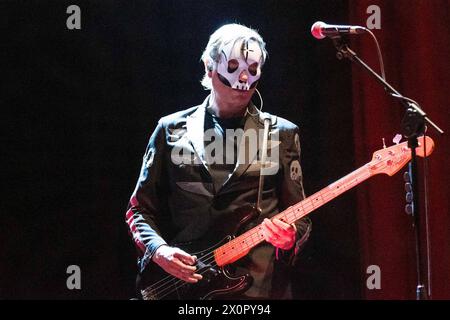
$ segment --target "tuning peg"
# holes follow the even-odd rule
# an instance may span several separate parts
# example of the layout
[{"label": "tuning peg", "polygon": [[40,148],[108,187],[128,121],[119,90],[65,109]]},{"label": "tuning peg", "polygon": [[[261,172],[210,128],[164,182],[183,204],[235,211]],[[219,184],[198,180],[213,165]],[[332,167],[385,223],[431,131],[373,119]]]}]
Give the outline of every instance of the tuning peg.
[{"label": "tuning peg", "polygon": [[403,175],[403,177],[405,182],[409,182],[411,181],[409,172],[407,170]]},{"label": "tuning peg", "polygon": [[408,203],[412,203],[413,199],[413,194],[411,192],[407,192],[406,195],[406,202]]},{"label": "tuning peg", "polygon": [[405,207],[405,211],[408,215],[412,215],[413,209],[413,205],[411,204],[407,204]]},{"label": "tuning peg", "polygon": [[394,138],[393,137],[393,141],[397,146],[399,143],[402,139],[402,135],[400,134],[396,134]]},{"label": "tuning peg", "polygon": [[408,192],[412,192],[412,187],[410,183],[408,182],[406,182],[405,185],[405,191]]}]

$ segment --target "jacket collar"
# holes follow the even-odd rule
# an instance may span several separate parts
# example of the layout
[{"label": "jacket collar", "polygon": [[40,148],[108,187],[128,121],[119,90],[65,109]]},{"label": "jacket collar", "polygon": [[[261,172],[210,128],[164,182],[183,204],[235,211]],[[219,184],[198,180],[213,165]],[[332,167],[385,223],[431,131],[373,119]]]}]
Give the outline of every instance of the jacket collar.
[{"label": "jacket collar", "polygon": [[[208,165],[205,159],[204,138],[204,131],[205,113],[209,102],[210,94],[204,101],[192,114],[187,117],[186,122],[187,137],[194,149],[206,170],[210,173]],[[248,108],[248,114],[244,126],[244,132],[248,132],[248,130],[255,130],[257,137],[257,146],[260,146],[260,138],[259,133],[264,127],[264,118],[270,117],[272,122],[273,127],[276,123],[276,117],[263,112],[259,112],[251,101]],[[241,176],[248,168],[257,156],[258,152],[252,155],[248,162],[241,162],[246,159],[246,152],[248,156],[248,151],[245,145],[245,139],[242,139],[237,151],[238,153],[237,162],[233,172],[218,191],[216,190],[217,193],[224,189],[224,187]]]},{"label": "jacket collar", "polygon": [[205,159],[204,140],[204,121],[206,109],[207,103],[208,105],[209,95],[204,101],[192,114],[187,116],[186,123],[187,137],[192,145],[200,160],[205,167],[209,172],[207,163]]}]

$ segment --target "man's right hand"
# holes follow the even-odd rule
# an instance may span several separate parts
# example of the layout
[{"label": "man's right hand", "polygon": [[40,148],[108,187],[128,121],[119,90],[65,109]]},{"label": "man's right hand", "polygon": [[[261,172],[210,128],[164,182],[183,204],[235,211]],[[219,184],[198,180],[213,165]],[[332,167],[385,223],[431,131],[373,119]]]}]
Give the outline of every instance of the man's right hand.
[{"label": "man's right hand", "polygon": [[152,260],[168,273],[184,281],[191,283],[195,283],[202,279],[202,275],[195,273],[196,268],[194,265],[196,262],[196,257],[191,255],[180,249],[175,247],[171,247],[167,245],[161,245],[156,251],[152,258]]}]

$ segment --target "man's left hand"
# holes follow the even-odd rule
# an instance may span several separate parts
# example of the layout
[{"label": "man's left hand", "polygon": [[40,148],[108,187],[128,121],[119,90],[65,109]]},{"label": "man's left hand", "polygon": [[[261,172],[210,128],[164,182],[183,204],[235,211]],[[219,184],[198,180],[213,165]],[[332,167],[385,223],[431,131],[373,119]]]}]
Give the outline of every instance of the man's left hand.
[{"label": "man's left hand", "polygon": [[289,250],[294,246],[296,238],[296,228],[294,224],[288,224],[278,219],[270,220],[266,218],[262,223],[264,239],[270,243],[274,246],[283,250]]}]

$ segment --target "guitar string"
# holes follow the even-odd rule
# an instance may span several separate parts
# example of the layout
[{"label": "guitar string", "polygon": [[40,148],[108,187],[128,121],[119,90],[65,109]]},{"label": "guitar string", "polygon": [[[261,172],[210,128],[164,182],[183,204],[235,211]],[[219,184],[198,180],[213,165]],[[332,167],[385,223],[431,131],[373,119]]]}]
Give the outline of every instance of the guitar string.
[{"label": "guitar string", "polygon": [[[309,203],[302,204],[302,201],[296,206],[292,206],[290,212],[285,213],[284,216],[286,218],[291,219],[293,214],[295,220],[302,218],[297,216],[301,206],[302,211],[304,211],[316,208],[314,204],[314,200],[312,198]],[[318,199],[318,197],[322,198],[322,206],[327,201],[331,200],[336,196],[333,192],[323,192],[323,189],[322,193],[315,196],[314,194],[309,197]],[[168,276],[153,284],[151,287],[153,287],[171,276]],[[232,240],[224,245],[224,247],[231,247]],[[254,234],[254,233],[246,237],[247,238],[251,238]],[[366,172],[365,176],[370,176]],[[285,211],[289,211],[288,207]],[[205,257],[209,257],[206,254]],[[279,217],[282,213],[278,215]],[[239,238],[237,238],[233,240],[236,240]],[[333,193],[333,195],[329,194]],[[382,161],[377,161],[380,162]]]},{"label": "guitar string", "polygon": [[[179,279],[176,282],[162,290],[157,294],[160,294],[164,291],[170,289],[174,287],[174,289],[167,292],[161,296],[160,297],[159,299],[162,299],[167,296],[183,287],[188,284],[192,284]],[[211,267],[217,267],[217,264],[212,262]],[[203,274],[207,272],[209,270],[207,269],[201,273],[199,274]],[[175,279],[177,279],[176,277]],[[181,281],[181,285],[180,283]]]},{"label": "guitar string", "polygon": [[[160,292],[165,290],[169,288],[160,289],[164,286],[175,279],[179,279],[178,278],[173,276],[169,276],[165,278],[152,285],[145,289],[144,290],[150,289],[150,291],[157,291],[159,290]],[[202,262],[207,265],[208,264],[215,260],[214,257],[214,252],[216,251],[211,251],[213,252],[208,253],[203,257],[202,258]],[[175,284],[169,284],[170,288],[178,283],[173,283]],[[169,278],[173,278],[166,281],[164,282],[166,283],[160,283]],[[224,245],[225,246],[229,246],[231,241]],[[206,270],[199,274],[202,274],[208,271],[207,267]],[[247,238],[251,238],[253,236],[247,236]],[[178,282],[183,281],[180,278]],[[162,284],[157,287],[155,288],[158,284]],[[224,255],[229,257],[229,254]],[[217,266],[217,265],[218,264],[214,265]]]},{"label": "guitar string", "polygon": [[[159,299],[162,299],[174,292],[178,290],[188,284],[190,284],[182,280],[172,276],[172,279],[163,284],[158,288],[152,289],[159,292],[155,292]],[[212,260],[214,261],[211,265],[212,267],[216,267],[217,265],[215,261],[216,260]],[[290,214],[296,215],[294,211],[293,211],[286,213],[286,216]],[[171,284],[168,283],[171,281],[175,280],[177,279],[179,280]],[[199,274],[203,274],[208,271],[208,267],[206,270]],[[214,250],[213,252],[206,254],[209,255],[214,254]],[[167,285],[165,288],[161,289],[166,283]],[[163,292],[167,290],[169,290],[170,291],[163,293]],[[229,243],[225,244],[228,245]],[[209,262],[206,263],[210,263],[210,260]],[[210,257],[209,256],[208,261]],[[302,217],[298,218],[299,219]]]},{"label": "guitar string", "polygon": [[[188,284],[190,284],[189,283],[177,278],[173,276],[169,276],[165,278],[152,285],[145,289],[143,290],[145,291],[151,288],[160,283],[166,279],[171,278],[171,279],[162,284],[157,288],[150,289],[150,291],[160,291],[156,293],[160,295],[160,293],[169,289],[175,286],[175,289],[170,291],[159,297],[159,299],[162,299],[173,292]],[[214,257],[214,251],[210,252],[204,257],[208,256],[205,261],[209,260]],[[378,160],[378,161],[374,163],[374,167],[375,166],[384,160]],[[216,267],[217,265],[213,259],[214,263],[211,264],[211,266]],[[169,282],[179,279],[175,283],[169,284]],[[169,286],[165,287],[167,288],[161,289],[160,288],[167,284]],[[207,268],[204,272],[200,273],[201,274],[205,274],[208,270]],[[332,191],[326,191],[324,195],[328,194]],[[311,199],[311,205],[313,209],[315,207],[314,206]],[[183,282],[180,286],[176,286],[181,282]],[[231,241],[230,242],[224,245],[224,246],[229,245]],[[208,261],[206,264],[210,263],[212,261]],[[370,177],[371,175],[370,174],[366,177]],[[365,166],[361,167],[365,169]],[[296,214],[292,212],[295,216]],[[286,215],[289,214],[288,212]]]},{"label": "guitar string", "polygon": [[[172,278],[173,279],[171,279],[157,288],[151,289],[149,290],[157,291],[156,295],[159,295],[163,292],[172,288],[175,287],[174,289],[167,292],[158,298],[162,299],[173,292],[179,289],[188,284],[188,283],[184,281],[173,276],[168,276]],[[207,254],[205,257],[209,256],[205,261],[206,263],[210,263],[210,261],[206,262],[208,260],[212,257],[210,256],[214,254],[214,250],[213,252]],[[327,196],[332,191],[326,191],[328,192],[324,192],[324,196]],[[311,199],[310,208],[314,208],[314,206]],[[179,279],[175,283],[169,284],[169,282]],[[218,264],[214,263],[212,265],[213,267],[218,266],[216,265]],[[208,271],[208,269],[207,269],[203,272],[199,274],[202,274]],[[184,282],[181,285],[177,286],[180,282]],[[296,216],[295,212],[290,212],[295,216]],[[166,285],[167,284],[168,286],[162,289],[160,289]],[[157,284],[155,284],[150,287],[153,287]],[[225,244],[229,246],[229,243]],[[161,281],[157,282],[161,284]],[[289,213],[285,214],[288,215]]]},{"label": "guitar string", "polygon": [[[175,279],[179,279],[178,278],[170,275],[166,277],[157,282],[143,290],[144,291],[148,290],[152,291],[156,291],[158,290],[163,291],[167,289],[168,288],[160,289],[164,286]],[[255,239],[253,239],[255,232],[249,232],[252,230],[250,230],[246,232],[249,233],[246,237],[245,232],[244,234],[240,236],[240,237],[245,236],[242,241],[248,244],[248,239],[252,239],[251,242],[252,242],[252,246],[249,246],[248,249],[252,249],[250,248],[255,245],[259,244],[259,239],[262,239],[258,237],[255,244]],[[203,261],[207,264],[211,262],[211,258],[214,258],[214,251],[211,252],[205,255],[206,256],[201,258],[206,260]],[[234,250],[234,245],[233,247],[232,242],[238,239],[239,237],[229,242],[224,245],[225,249],[231,246],[231,250]],[[292,211],[285,214],[285,216],[287,216],[291,214],[295,216],[295,212]],[[228,252],[225,256],[225,257],[230,256]],[[171,286],[176,285],[176,283],[174,284],[168,286]],[[257,231],[256,231],[257,234],[259,232]],[[184,281],[182,280],[180,279],[180,281]],[[236,242],[240,242],[240,239],[239,241]],[[242,246],[241,249],[243,248]]]},{"label": "guitar string", "polygon": [[[162,282],[168,279],[170,281],[174,279],[179,279],[177,277],[170,275],[153,284],[145,289],[144,290],[150,289],[151,290],[157,290],[163,286],[164,284],[155,288],[154,287],[158,285]],[[214,251],[208,253],[203,257],[201,258],[206,260],[202,261],[203,263],[207,264],[211,261],[206,261],[213,257]],[[169,278],[173,278],[173,279],[169,279]]]},{"label": "guitar string", "polygon": [[[160,286],[158,288],[150,289],[150,291],[155,291],[155,294],[159,297],[157,298],[162,299],[166,296],[177,290],[185,285],[189,284],[191,284],[174,276],[169,276],[170,279]],[[209,259],[211,258],[210,256],[207,260],[212,260],[204,263],[208,264],[211,263],[210,267],[215,267],[218,265],[214,262],[214,259]],[[206,268],[206,270],[198,274],[202,275],[207,272],[209,268]],[[165,293],[161,296],[161,295],[164,291],[174,288],[175,289]],[[177,286],[180,282],[184,282],[181,285]],[[144,291],[148,290],[151,287],[147,287]],[[210,255],[214,253],[215,252],[212,252],[207,255]],[[165,286],[167,287],[163,288],[161,288]],[[172,281],[176,280],[176,282]]]},{"label": "guitar string", "polygon": [[[234,250],[234,246],[232,244],[232,242],[239,242],[241,241],[235,241],[241,237],[243,237],[242,243],[243,242],[245,242],[248,246],[249,239],[251,239],[252,245],[244,249],[251,249],[251,247],[259,243],[254,244],[255,240],[254,241],[253,237],[255,234],[255,232],[250,232],[252,229],[246,232],[246,233],[250,233],[246,236],[245,237],[245,233],[240,236],[234,239],[223,245],[224,249],[228,249],[226,248],[231,246],[232,248],[230,249]],[[155,290],[160,288],[162,286],[156,287],[158,288],[153,288],[162,282],[168,279],[173,280],[168,278],[177,278],[170,275],[166,277],[146,288],[147,289]],[[201,259],[209,259],[213,257],[210,255],[214,255],[214,251],[208,253]],[[229,254],[225,254],[225,257],[229,256]],[[241,249],[243,248],[241,245]],[[209,263],[210,261],[206,262]],[[257,239],[259,239],[258,236]]]},{"label": "guitar string", "polygon": [[[145,289],[144,290],[150,289],[151,290],[157,290],[162,287],[162,286],[166,283],[162,284],[161,283],[165,281],[166,280],[171,281],[179,278],[169,275]],[[252,239],[256,232],[253,232],[246,236],[242,242],[243,243],[245,242],[248,246],[248,239],[251,239],[252,245],[247,247],[243,250],[250,249],[255,245],[260,244],[258,243],[254,243],[256,239]],[[297,220],[302,218],[303,217],[298,217],[296,213],[291,208],[290,212],[285,213],[284,216],[285,217],[289,219],[293,218],[289,216],[294,216],[296,221]],[[209,263],[211,261],[205,262],[208,260],[213,257],[210,255],[214,255],[214,251],[212,251],[201,258],[203,259],[207,259],[203,262]],[[232,247],[231,250],[234,250],[234,246],[231,245],[233,241],[238,239],[239,237],[225,244],[224,247]],[[229,252],[228,254],[225,254],[225,257],[229,256]],[[289,208],[285,210],[286,211],[290,210],[289,209]],[[257,239],[261,239],[258,236]],[[240,236],[240,237],[244,235],[244,234]],[[240,242],[240,239],[239,241],[236,242]],[[158,286],[159,284],[162,285]],[[241,249],[243,248],[242,246]]]},{"label": "guitar string", "polygon": [[[155,291],[156,295],[159,295],[159,299],[162,299],[173,292],[181,288],[187,284],[189,283],[187,283],[182,280],[175,277],[172,277],[172,279],[166,282],[157,288],[151,289],[151,290]],[[204,262],[208,263],[211,261],[205,262],[208,260],[210,260],[211,256],[209,255],[214,254],[214,251],[206,255],[208,257],[206,261]],[[212,263],[212,267],[216,267],[216,263]],[[199,274],[202,274],[208,271],[208,269],[207,269],[203,272]],[[314,209],[314,207],[311,202],[310,206]],[[177,279],[179,280],[173,283],[173,280],[175,280]],[[168,292],[163,293],[163,292],[169,290]],[[165,286],[166,285],[168,285],[164,288],[161,288]],[[295,217],[295,212],[293,212],[293,213]],[[325,193],[329,193],[331,192],[327,192]],[[177,285],[181,283],[181,285]],[[169,289],[173,288],[173,290]],[[154,287],[155,285],[151,286]],[[169,283],[172,282],[171,284]]]},{"label": "guitar string", "polygon": [[[151,291],[155,291],[156,295],[175,286],[175,289],[164,294],[160,299],[177,290],[182,287],[188,283],[174,276],[169,276],[163,279],[172,278],[162,283],[161,282],[165,280],[161,280],[143,290],[144,291],[150,290]],[[214,251],[213,251],[205,255],[206,258],[203,263],[208,264],[214,262],[209,266],[216,267],[217,265],[214,258]],[[203,274],[208,271],[209,268],[207,268],[199,274]],[[252,238],[254,233],[250,233],[250,235],[246,238]],[[160,287],[154,288],[156,284],[161,284]],[[231,241],[224,245],[225,246],[230,246]],[[179,280],[174,283],[169,283],[176,279]],[[177,286],[180,282],[185,282],[178,287]],[[229,256],[229,254],[225,254],[225,256]],[[165,288],[161,288],[165,286]]]},{"label": "guitar string", "polygon": [[[162,286],[156,287],[158,288],[153,288],[162,282],[168,279],[170,280],[174,280],[168,278],[175,278],[176,280],[176,277],[170,275],[162,279],[157,282],[146,288],[147,289],[155,290],[160,288]],[[210,255],[214,255],[214,251],[208,253],[203,257],[202,258],[204,264],[208,258],[209,259],[213,256]],[[232,240],[225,244],[224,245],[223,247],[228,247],[231,245],[231,241],[232,242],[239,238],[239,237]],[[247,241],[245,240],[253,237],[253,233],[252,235],[245,237],[244,238],[243,242]],[[210,262],[209,260],[208,262],[206,264]],[[231,248],[234,249],[234,247]],[[251,247],[247,248],[250,249],[250,248]],[[242,236],[245,234],[241,235]],[[253,239],[252,242],[254,241]]]},{"label": "guitar string", "polygon": [[[189,283],[186,282],[173,276],[169,276],[169,278],[173,278],[158,286],[160,287],[150,289],[150,291],[157,291],[155,295],[160,295],[158,299],[163,299],[163,298],[181,288]],[[210,259],[214,257],[214,251],[211,252],[204,256],[208,256],[205,261],[204,264],[208,264],[212,261],[215,263],[211,263],[212,268],[217,266],[217,265],[214,259],[213,260]],[[296,216],[295,212],[292,211],[287,213],[286,212],[285,216],[292,215]],[[203,274],[207,272],[208,268],[205,270],[199,274]],[[146,289],[146,290],[150,288],[155,286],[157,284],[154,284]],[[246,238],[250,238],[252,237],[254,233],[250,233],[252,234]],[[161,297],[161,294],[163,292],[167,290],[170,290],[162,295]],[[178,279],[179,280],[175,282],[170,284],[173,280],[177,280]],[[226,244],[224,244],[229,246],[230,242]],[[177,286],[177,285],[181,282],[181,285]],[[161,283],[162,280],[161,280],[157,283]],[[164,288],[161,288],[165,286],[166,285],[168,285]],[[174,288],[173,290],[169,289]],[[299,219],[302,217],[298,218]]]},{"label": "guitar string", "polygon": [[[173,276],[171,277],[174,278],[169,281],[172,281],[177,279],[179,280],[174,283],[170,284],[169,283],[167,287],[163,289],[159,289],[159,293],[156,293],[157,295],[164,291],[168,290],[174,287],[176,287],[174,289],[167,292],[161,296],[159,296],[159,299],[163,299],[163,298],[190,283],[184,281]],[[213,258],[210,266],[212,267],[216,267],[218,265],[217,264],[214,258],[214,251],[211,252],[211,253],[206,254],[211,256],[206,260],[211,260],[210,258]],[[204,271],[199,274],[203,274],[207,272],[209,268],[206,268],[205,271]],[[208,265],[211,261],[208,261],[207,263]],[[177,285],[180,283],[181,281],[181,285]],[[167,283],[169,282],[168,280]],[[156,290],[158,289],[153,289]]]},{"label": "guitar string", "polygon": [[[163,296],[159,296],[159,299],[162,299],[173,292],[174,292],[179,289],[188,284],[189,283],[184,281],[173,276],[169,276],[169,278],[172,278],[159,286],[158,288],[153,288],[149,290],[152,291],[156,291],[155,294],[158,295],[167,290],[170,290],[162,295]],[[208,260],[212,260],[209,258],[214,258],[214,251],[210,252],[212,253],[208,253],[205,257],[209,257],[205,260],[206,264],[207,264],[211,262],[211,261],[206,262]],[[291,211],[287,213],[286,212],[285,216],[292,215],[296,217],[296,213],[293,211]],[[212,267],[216,267],[217,265],[214,260],[214,263],[211,264]],[[147,288],[146,290],[150,288],[155,286],[157,284],[153,284],[153,285]],[[171,281],[175,280],[177,279],[179,280],[175,282],[170,284]],[[203,274],[209,270],[207,269],[201,273],[199,274]],[[250,235],[246,237],[249,238],[253,236],[253,234]],[[180,282],[184,282],[181,285],[177,286]],[[161,280],[156,283],[161,283],[162,280]],[[230,243],[228,243],[224,245],[230,245]],[[169,289],[176,287],[172,290]],[[165,288],[161,288],[165,286],[167,286]],[[300,218],[297,219],[301,219],[301,216]]]}]

